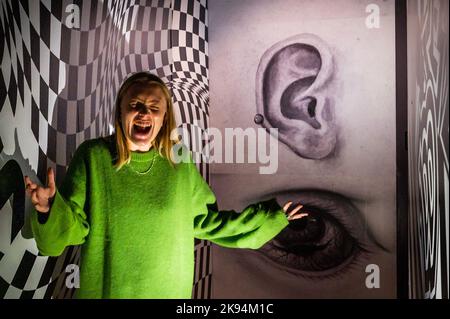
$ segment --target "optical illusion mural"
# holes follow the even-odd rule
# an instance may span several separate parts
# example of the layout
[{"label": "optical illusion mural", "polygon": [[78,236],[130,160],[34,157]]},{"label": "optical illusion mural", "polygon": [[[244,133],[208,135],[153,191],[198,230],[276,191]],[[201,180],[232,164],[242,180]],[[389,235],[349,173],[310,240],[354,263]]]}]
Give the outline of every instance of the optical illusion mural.
[{"label": "optical illusion mural", "polygon": [[414,0],[408,2],[408,93],[409,169],[409,266],[410,298],[449,298],[449,133],[449,1]]},{"label": "optical illusion mural", "polygon": [[[0,298],[72,298],[76,285],[67,285],[68,279],[79,259],[79,247],[69,247],[59,258],[40,256],[26,219],[32,205],[24,195],[23,176],[28,175],[33,180],[45,183],[47,167],[55,168],[57,186],[62,182],[73,152],[84,140],[112,134],[114,98],[121,83],[131,72],[147,70],[160,76],[171,88],[178,126],[191,131],[192,122],[197,121],[195,126],[205,129],[208,125],[208,66],[207,7],[206,0],[148,0],[100,1],[0,0],[0,56],[1,62],[0,85],[0,288]],[[207,298],[210,293],[210,248],[208,242],[196,241],[195,251],[196,265],[193,293],[193,298]],[[208,179],[208,164],[199,164],[200,173]],[[189,145],[195,156],[201,146],[189,141]]]}]

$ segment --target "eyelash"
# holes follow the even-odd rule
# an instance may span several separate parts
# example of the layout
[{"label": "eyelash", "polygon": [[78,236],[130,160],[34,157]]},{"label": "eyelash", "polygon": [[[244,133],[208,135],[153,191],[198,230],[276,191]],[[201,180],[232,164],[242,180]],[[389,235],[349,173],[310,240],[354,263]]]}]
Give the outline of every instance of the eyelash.
[{"label": "eyelash", "polygon": [[357,250],[355,251],[355,255],[351,256],[349,261],[346,261],[344,265],[341,265],[340,269],[328,274],[310,274],[306,272],[304,273],[299,273],[299,271],[288,271],[292,274],[297,277],[305,278],[313,281],[317,280],[336,279],[342,278],[348,273],[349,273],[357,267],[362,265],[364,260],[366,260],[369,256],[370,252],[361,247],[360,241],[352,237],[355,241],[357,246]]},{"label": "eyelash", "polygon": [[358,248],[354,256],[352,256],[350,261],[344,266],[333,273],[320,275],[310,276],[308,276],[309,279],[314,280],[340,279],[341,278],[345,277],[345,275],[349,273],[353,270],[357,268],[357,266],[362,266],[364,259],[365,261],[368,257],[368,252],[365,251],[360,248],[357,240],[354,240],[357,242]]}]

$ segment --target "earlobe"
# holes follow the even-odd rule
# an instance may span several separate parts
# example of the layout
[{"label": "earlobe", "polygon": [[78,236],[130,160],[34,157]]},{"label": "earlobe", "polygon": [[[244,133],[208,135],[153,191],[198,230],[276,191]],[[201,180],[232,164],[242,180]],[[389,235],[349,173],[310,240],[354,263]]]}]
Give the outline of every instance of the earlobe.
[{"label": "earlobe", "polygon": [[278,128],[278,139],[285,144],[300,157],[311,159],[322,159],[333,154],[337,141],[337,131],[335,123],[333,95],[336,93],[333,87],[334,65],[332,54],[325,42],[313,34],[300,34],[276,43],[263,54],[258,67],[256,78],[256,90],[257,112],[254,122],[266,128]]}]

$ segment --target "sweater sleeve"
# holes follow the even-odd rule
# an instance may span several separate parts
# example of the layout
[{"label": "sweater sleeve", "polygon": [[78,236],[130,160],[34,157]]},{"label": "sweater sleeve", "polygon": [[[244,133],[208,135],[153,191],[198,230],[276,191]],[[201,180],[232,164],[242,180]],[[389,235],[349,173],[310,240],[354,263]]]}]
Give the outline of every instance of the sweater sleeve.
[{"label": "sweater sleeve", "polygon": [[219,211],[215,196],[209,186],[200,174],[194,164],[190,161],[191,176],[194,182],[193,193],[194,227],[194,236],[199,239],[205,239],[224,247],[233,248],[241,248],[258,249],[274,237],[289,224],[287,217],[283,210],[274,198],[249,205],[241,212],[230,210]]},{"label": "sweater sleeve", "polygon": [[34,237],[38,248],[41,254],[49,256],[60,256],[66,247],[72,245],[78,245],[84,243],[85,239],[89,231],[89,226],[84,208],[86,197],[86,167],[85,156],[86,142],[83,142],[77,149],[71,161],[65,177],[61,186],[57,190],[49,212],[45,222],[41,221],[38,215],[43,215],[35,210],[31,213],[31,225]]}]

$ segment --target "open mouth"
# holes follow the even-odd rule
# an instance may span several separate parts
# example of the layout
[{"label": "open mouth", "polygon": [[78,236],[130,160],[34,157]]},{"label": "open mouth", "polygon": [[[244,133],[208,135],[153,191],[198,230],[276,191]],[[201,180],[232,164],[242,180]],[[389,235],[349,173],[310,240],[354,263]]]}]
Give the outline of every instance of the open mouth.
[{"label": "open mouth", "polygon": [[133,130],[136,135],[141,136],[146,136],[150,133],[152,126],[150,122],[137,122],[133,124]]}]

